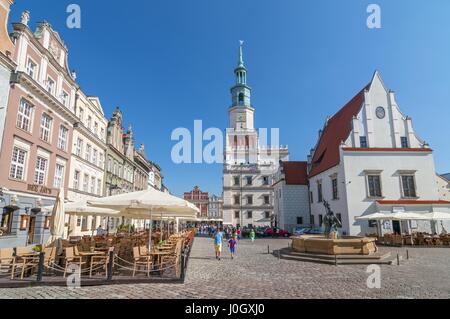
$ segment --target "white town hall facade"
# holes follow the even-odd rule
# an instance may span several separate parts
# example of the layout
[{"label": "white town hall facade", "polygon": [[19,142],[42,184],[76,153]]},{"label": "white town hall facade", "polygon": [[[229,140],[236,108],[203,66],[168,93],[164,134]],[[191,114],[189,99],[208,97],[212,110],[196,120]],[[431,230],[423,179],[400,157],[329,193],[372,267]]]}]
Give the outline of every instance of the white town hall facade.
[{"label": "white town hall facade", "polygon": [[450,212],[450,202],[442,199],[439,194],[432,148],[414,132],[411,118],[402,113],[396,101],[395,94],[386,87],[381,78],[379,72],[375,72],[371,82],[325,124],[317,144],[308,157],[308,168],[311,209],[311,224],[321,226],[323,217],[326,213],[323,201],[327,201],[342,223],[341,235],[360,235],[381,233],[425,231],[440,233],[443,227],[449,231],[450,222],[431,223],[427,221],[387,221],[379,222],[363,220],[356,220],[356,217],[378,212],[382,213],[411,212],[419,213],[442,212]]}]

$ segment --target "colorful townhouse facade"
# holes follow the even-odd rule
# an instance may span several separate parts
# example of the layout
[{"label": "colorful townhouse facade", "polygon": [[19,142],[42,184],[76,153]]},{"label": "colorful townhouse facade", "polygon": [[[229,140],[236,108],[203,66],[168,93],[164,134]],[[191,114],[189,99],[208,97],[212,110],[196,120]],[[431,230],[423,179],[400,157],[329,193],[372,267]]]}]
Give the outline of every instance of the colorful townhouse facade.
[{"label": "colorful townhouse facade", "polygon": [[67,194],[69,183],[69,169],[71,158],[73,134],[73,127],[77,120],[75,113],[75,97],[78,86],[68,66],[68,50],[58,33],[46,22],[40,22],[34,32],[28,25],[30,18],[29,11],[22,14],[20,23],[13,23],[13,31],[10,36],[14,49],[11,55],[17,66],[11,75],[9,94],[0,155],[0,184],[3,189],[2,204],[2,236],[0,240],[0,246],[8,246],[43,243],[49,234],[50,217],[41,212],[41,207],[51,205],[60,190]]}]

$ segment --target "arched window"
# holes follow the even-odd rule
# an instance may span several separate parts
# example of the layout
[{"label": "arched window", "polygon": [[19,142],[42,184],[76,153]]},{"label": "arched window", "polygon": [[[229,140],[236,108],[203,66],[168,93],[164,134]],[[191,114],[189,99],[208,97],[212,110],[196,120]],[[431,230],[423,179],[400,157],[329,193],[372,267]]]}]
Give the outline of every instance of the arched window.
[{"label": "arched window", "polygon": [[244,93],[239,93],[238,99],[239,103],[239,105],[243,105],[244,103]]}]

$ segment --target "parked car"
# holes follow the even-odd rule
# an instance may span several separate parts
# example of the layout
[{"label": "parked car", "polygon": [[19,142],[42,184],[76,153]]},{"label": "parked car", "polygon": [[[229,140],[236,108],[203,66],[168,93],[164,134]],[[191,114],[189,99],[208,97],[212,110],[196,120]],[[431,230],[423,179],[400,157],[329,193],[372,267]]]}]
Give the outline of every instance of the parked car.
[{"label": "parked car", "polygon": [[267,236],[266,234],[266,230],[270,227],[257,227],[255,231],[257,237],[262,238]]},{"label": "parked car", "polygon": [[306,234],[307,231],[311,229],[310,228],[300,227],[295,227],[293,230],[293,235],[298,236]]},{"label": "parked car", "polygon": [[291,234],[288,232],[284,230],[277,228],[268,228],[265,233],[267,237],[289,237]]}]

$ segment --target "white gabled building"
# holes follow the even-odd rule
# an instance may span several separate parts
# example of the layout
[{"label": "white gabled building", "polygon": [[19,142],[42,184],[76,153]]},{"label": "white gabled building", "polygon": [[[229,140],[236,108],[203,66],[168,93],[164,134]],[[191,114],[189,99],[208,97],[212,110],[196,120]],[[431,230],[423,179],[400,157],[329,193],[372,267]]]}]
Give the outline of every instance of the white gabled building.
[{"label": "white gabled building", "polygon": [[294,228],[299,227],[310,227],[310,213],[309,192],[307,172],[307,162],[301,162],[289,161],[287,162],[281,162],[278,170],[274,178],[274,209],[275,225],[280,228],[289,232],[293,232]]},{"label": "white gabled building", "polygon": [[[432,149],[414,131],[411,118],[402,113],[397,103],[394,92],[390,91],[383,82],[379,73],[375,72],[371,82],[337,113],[328,120],[320,134],[318,142],[308,158],[308,164],[311,204],[312,223],[319,227],[325,214],[324,199],[330,203],[331,208],[342,221],[341,234],[346,235],[362,235],[375,233],[379,230],[383,233],[418,231],[441,231],[441,223],[434,229],[433,224],[427,221],[411,222],[373,222],[354,220],[359,216],[377,212],[387,212],[412,211],[418,213],[437,211],[450,213],[450,202],[441,199],[438,190]],[[449,223],[442,223],[448,231]]]}]

